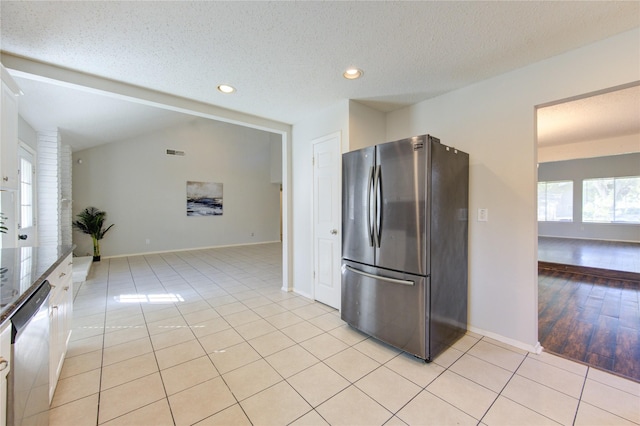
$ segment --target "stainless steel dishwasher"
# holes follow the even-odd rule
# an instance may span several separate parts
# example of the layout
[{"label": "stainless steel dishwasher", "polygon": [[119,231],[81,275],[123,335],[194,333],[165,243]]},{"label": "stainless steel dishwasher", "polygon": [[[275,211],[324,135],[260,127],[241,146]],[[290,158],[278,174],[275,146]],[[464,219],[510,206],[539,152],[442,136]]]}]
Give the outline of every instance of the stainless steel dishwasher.
[{"label": "stainless steel dishwasher", "polygon": [[12,318],[12,369],[9,375],[8,392],[8,425],[19,426],[31,426],[48,425],[49,417],[49,337],[50,327],[49,304],[49,295],[51,288],[49,282],[45,281],[40,287],[16,312]]}]

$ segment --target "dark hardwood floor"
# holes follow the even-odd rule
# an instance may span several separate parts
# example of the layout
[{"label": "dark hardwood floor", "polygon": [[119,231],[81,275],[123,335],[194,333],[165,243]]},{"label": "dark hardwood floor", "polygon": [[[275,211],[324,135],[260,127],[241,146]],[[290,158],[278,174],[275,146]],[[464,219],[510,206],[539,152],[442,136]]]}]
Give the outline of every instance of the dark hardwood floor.
[{"label": "dark hardwood floor", "polygon": [[[617,249],[607,253],[607,245],[583,240],[539,242],[539,276],[538,280],[539,316],[539,340],[545,350],[640,382],[640,244],[616,244]],[[569,249],[574,255],[564,253],[555,257],[551,255],[562,246]],[[589,253],[580,257],[579,253]]]},{"label": "dark hardwood floor", "polygon": [[548,351],[575,360],[636,380],[640,382],[640,310],[638,292],[640,282],[605,279],[597,277],[560,272],[540,270],[538,295],[539,303],[539,337],[541,345]]},{"label": "dark hardwood floor", "polygon": [[640,243],[576,239],[547,237],[538,237],[538,256],[539,266],[549,269],[600,276],[608,278],[621,279],[640,281]]}]

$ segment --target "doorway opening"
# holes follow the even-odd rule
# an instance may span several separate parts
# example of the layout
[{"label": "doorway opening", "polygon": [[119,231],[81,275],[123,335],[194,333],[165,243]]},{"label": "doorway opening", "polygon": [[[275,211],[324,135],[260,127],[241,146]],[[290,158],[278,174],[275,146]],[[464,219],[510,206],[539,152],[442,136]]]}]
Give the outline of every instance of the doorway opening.
[{"label": "doorway opening", "polygon": [[538,273],[539,341],[547,351],[640,381],[640,310],[638,303],[640,286],[640,82],[630,84],[540,106],[536,110],[538,162]]},{"label": "doorway opening", "polygon": [[[99,123],[133,123],[133,126],[140,126],[145,133],[154,130],[148,126],[161,126],[165,128],[169,125],[184,123],[179,116],[186,116],[188,120],[202,119],[225,123],[270,134],[273,146],[280,145],[278,166],[281,171],[278,183],[272,179],[271,183],[281,185],[281,191],[274,187],[274,191],[282,193],[281,230],[278,232],[275,216],[279,213],[274,210],[273,235],[270,240],[282,239],[282,289],[288,291],[292,289],[291,270],[291,214],[292,204],[290,192],[290,163],[291,125],[260,119],[195,101],[179,100],[171,96],[141,89],[132,94],[131,87],[125,84],[111,81],[106,84],[98,78],[87,80],[84,74],[64,69],[64,81],[52,76],[49,68],[39,70],[42,74],[15,70],[13,76],[21,87],[28,87],[20,101],[25,110],[36,112],[31,116],[22,118],[36,130],[47,127],[47,123],[35,120],[51,114],[36,114],[43,98],[60,99],[79,99],[83,102],[68,102],[83,110],[77,111],[78,116],[101,109],[103,118],[106,111],[124,114],[127,119],[95,120],[96,126],[91,126],[92,131],[96,131]],[[81,138],[71,132],[62,133],[63,144],[73,146],[75,150],[88,149],[93,138],[84,134]],[[134,134],[139,134],[140,129],[121,127],[117,133],[112,125],[109,130],[101,132],[123,140]],[[4,240],[17,236],[14,232],[3,237]],[[97,137],[99,143],[108,143],[101,139]],[[18,200],[13,200],[10,204],[15,206]],[[92,105],[91,111],[87,111],[87,105]]]}]

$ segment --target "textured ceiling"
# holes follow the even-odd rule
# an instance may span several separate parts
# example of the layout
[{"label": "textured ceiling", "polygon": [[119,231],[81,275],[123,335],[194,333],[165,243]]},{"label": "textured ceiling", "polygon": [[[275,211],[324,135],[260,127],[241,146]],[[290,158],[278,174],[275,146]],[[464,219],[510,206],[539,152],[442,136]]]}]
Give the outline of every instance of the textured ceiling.
[{"label": "textured ceiling", "polygon": [[20,114],[34,129],[42,131],[54,131],[58,129],[64,137],[64,143],[72,146],[75,151],[110,142],[124,140],[192,120],[192,116],[154,107],[64,85],[51,84],[50,82],[18,77],[13,77],[23,93],[19,99]]},{"label": "textured ceiling", "polygon": [[[538,109],[537,113],[538,129],[538,145],[546,146],[604,139],[625,135],[640,135],[640,90],[640,86],[636,86],[587,97]],[[638,150],[640,150],[640,136],[638,140]]]},{"label": "textured ceiling", "polygon": [[[286,123],[295,123],[342,99],[354,99],[384,111],[408,105],[640,26],[640,2],[537,2],[351,2],[189,2],[117,2],[113,1],[69,2],[1,1],[1,49],[11,54]],[[140,105],[104,105],[98,95],[80,94],[68,88],[46,88],[43,82],[28,87],[32,91],[21,100],[21,113],[36,128],[53,124],[27,99],[49,96],[49,115],[66,114],[69,118],[57,117],[60,129],[90,145],[123,136],[113,127],[113,133],[91,134],[89,115],[95,107],[101,120],[122,124],[139,113],[149,127],[155,122],[168,123],[168,116],[153,120],[154,112]],[[364,69],[364,77],[353,82],[343,79],[342,71],[351,64]],[[222,95],[214,88],[224,82],[238,88],[234,95]],[[85,105],[77,115],[85,114],[83,122],[72,118],[78,105]]]}]

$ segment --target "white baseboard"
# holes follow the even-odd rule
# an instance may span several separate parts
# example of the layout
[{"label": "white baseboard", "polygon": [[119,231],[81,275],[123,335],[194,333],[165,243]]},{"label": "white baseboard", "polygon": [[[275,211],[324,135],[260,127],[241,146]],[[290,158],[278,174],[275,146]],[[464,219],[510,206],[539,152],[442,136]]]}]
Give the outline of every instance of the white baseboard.
[{"label": "white baseboard", "polygon": [[125,254],[120,255],[108,256],[102,256],[103,259],[112,259],[126,257],[140,256],[167,253],[176,252],[193,251],[202,250],[223,248],[234,247],[247,246],[267,244],[278,243],[282,243],[278,239],[273,241],[267,241],[252,243],[244,243],[224,245],[197,247],[179,249],[175,249],[156,251],[145,252]]},{"label": "white baseboard", "polygon": [[541,354],[543,348],[538,341],[533,345],[529,344],[513,339],[488,331],[476,327],[468,326],[469,331],[482,335],[520,349],[537,354]]},{"label": "white baseboard", "polygon": [[314,299],[313,295],[309,294],[310,293],[300,291],[298,290],[294,287],[291,291],[296,294],[311,300],[315,300]]}]

